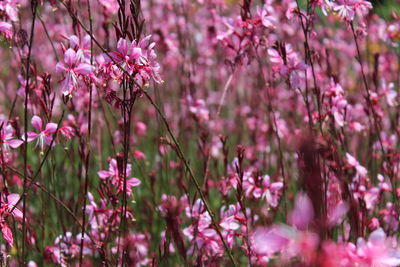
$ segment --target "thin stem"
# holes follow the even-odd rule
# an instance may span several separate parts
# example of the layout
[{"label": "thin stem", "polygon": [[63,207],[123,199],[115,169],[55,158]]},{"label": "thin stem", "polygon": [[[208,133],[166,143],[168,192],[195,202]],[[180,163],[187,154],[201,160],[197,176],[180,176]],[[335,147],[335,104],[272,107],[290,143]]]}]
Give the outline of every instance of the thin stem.
[{"label": "thin stem", "polygon": [[26,82],[25,89],[24,112],[24,131],[25,129],[24,138],[24,175],[23,190],[24,192],[22,196],[23,198],[23,207],[22,230],[22,263],[24,267],[26,264],[26,238],[27,234],[26,221],[26,204],[27,194],[26,190],[27,184],[27,174],[28,170],[27,168],[28,148],[28,96],[30,73],[30,68],[32,49],[33,42],[34,36],[34,31],[36,19],[37,9],[38,2],[35,0],[31,0],[32,18],[32,22],[31,26],[28,53],[26,67]]},{"label": "thin stem", "polygon": [[[89,78],[89,102],[88,121],[87,154],[85,160],[85,170],[84,193],[83,198],[82,215],[81,238],[80,247],[79,266],[82,266],[83,260],[84,237],[86,221],[86,206],[88,190],[89,178],[89,172],[90,162],[91,148],[90,144],[91,140],[91,131],[92,109],[92,93],[93,89],[92,82],[91,78]],[[91,34],[93,31],[93,27],[90,2],[91,1],[87,0],[87,8],[89,19],[89,28]],[[93,41],[91,37],[90,46],[90,65],[93,66]]]},{"label": "thin stem", "polygon": [[38,15],[38,18],[40,21],[42,25],[45,32],[46,36],[49,41],[53,51],[55,57],[58,62],[59,60],[59,58],[53,42],[50,36],[45,23],[44,22],[41,17],[39,13]]}]

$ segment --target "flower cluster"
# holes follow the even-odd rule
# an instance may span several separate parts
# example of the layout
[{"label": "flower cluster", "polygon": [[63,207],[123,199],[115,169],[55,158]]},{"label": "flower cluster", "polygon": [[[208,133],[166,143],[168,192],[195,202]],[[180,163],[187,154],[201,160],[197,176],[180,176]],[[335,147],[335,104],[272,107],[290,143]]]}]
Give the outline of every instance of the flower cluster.
[{"label": "flower cluster", "polygon": [[345,0],[263,0],[141,1],[137,0],[61,1],[0,0],[0,185],[0,266],[11,266],[278,266],[400,266],[400,114],[399,109],[400,97],[400,17],[396,12],[400,5],[391,1]]}]

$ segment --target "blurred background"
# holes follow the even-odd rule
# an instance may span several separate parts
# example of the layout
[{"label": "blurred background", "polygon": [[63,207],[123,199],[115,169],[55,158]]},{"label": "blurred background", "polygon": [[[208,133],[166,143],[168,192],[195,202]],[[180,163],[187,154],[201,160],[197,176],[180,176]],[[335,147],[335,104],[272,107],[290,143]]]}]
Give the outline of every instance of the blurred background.
[{"label": "blurred background", "polygon": [[400,13],[400,0],[372,0],[373,5],[376,10],[376,12],[386,19],[392,19],[392,11],[397,11],[395,12]]}]

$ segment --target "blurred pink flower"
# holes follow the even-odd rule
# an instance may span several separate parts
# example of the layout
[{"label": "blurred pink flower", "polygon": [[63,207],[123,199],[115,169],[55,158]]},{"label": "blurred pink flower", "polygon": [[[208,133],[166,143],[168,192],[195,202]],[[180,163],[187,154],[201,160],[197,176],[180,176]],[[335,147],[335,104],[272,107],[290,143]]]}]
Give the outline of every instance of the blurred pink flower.
[{"label": "blurred pink flower", "polygon": [[39,132],[28,132],[27,134],[28,138],[27,141],[30,142],[36,139],[38,139],[37,144],[42,152],[44,151],[44,147],[45,145],[50,146],[53,141],[53,145],[56,143],[52,140],[55,139],[54,133],[57,131],[57,124],[55,123],[47,123],[45,127],[45,129],[43,129],[43,125],[42,120],[39,116],[34,115],[31,120],[31,123],[34,129],[35,129]]},{"label": "blurred pink flower", "polygon": [[331,6],[335,12],[337,12],[339,16],[343,19],[347,21],[351,21],[354,20],[355,14],[358,12],[366,13],[370,9],[372,9],[372,5],[369,1],[361,0],[338,0],[334,2],[332,0],[331,5]]},{"label": "blurred pink flower", "polygon": [[16,139],[13,137],[14,131],[11,125],[4,125],[4,122],[0,127],[0,143],[4,144],[3,145],[3,148],[7,151],[10,147],[12,148],[16,148],[23,144],[23,140],[17,139]]},{"label": "blurred pink flower", "polygon": [[82,58],[78,50],[78,53],[70,48],[64,52],[64,62],[58,62],[56,66],[56,71],[59,73],[63,73],[65,76],[61,83],[61,89],[65,96],[71,95],[74,90],[78,89],[78,82],[79,82],[78,78],[81,76],[87,76],[93,72],[94,67],[89,64],[85,63],[81,63]]},{"label": "blurred pink flower", "polygon": [[309,198],[305,193],[297,193],[295,200],[294,207],[289,217],[289,222],[298,229],[301,230],[305,230],[312,221],[314,217],[314,211],[311,200]]},{"label": "blurred pink flower", "polygon": [[0,10],[5,12],[10,20],[16,22],[14,21],[18,21],[18,7],[21,1],[19,0],[3,0],[1,1],[0,2]]},{"label": "blurred pink flower", "polygon": [[366,176],[368,172],[366,168],[361,165],[351,154],[347,153],[346,152],[346,157],[348,164],[352,167],[356,169],[357,174],[361,176],[361,177]]},{"label": "blurred pink flower", "polygon": [[370,235],[367,241],[360,237],[357,241],[357,247],[355,252],[358,259],[360,263],[364,266],[400,266],[400,252],[386,236],[386,234],[382,228],[378,228],[373,232]]},{"label": "blurred pink flower", "polygon": [[[102,170],[98,172],[98,176],[102,179],[110,179],[112,184],[117,187],[117,193],[123,192],[124,188],[124,173],[120,172],[117,165],[117,160],[115,159],[111,159],[109,163],[109,169],[108,171],[104,170]],[[129,196],[132,192],[132,187],[136,187],[140,185],[141,183],[142,182],[138,179],[133,177],[126,180],[126,191]],[[131,164],[127,164],[126,171],[126,177],[130,176],[131,172]]]},{"label": "blurred pink flower", "polygon": [[11,247],[13,246],[13,235],[11,230],[4,219],[8,216],[11,215],[16,219],[20,221],[22,220],[23,216],[22,212],[15,206],[20,198],[21,197],[17,194],[10,194],[6,197],[6,201],[0,200],[0,217],[1,215],[0,221],[0,225],[2,233],[4,238]]},{"label": "blurred pink flower", "polygon": [[4,22],[0,22],[0,33],[2,33],[6,39],[11,39],[13,35],[12,29],[12,25],[10,23]]}]

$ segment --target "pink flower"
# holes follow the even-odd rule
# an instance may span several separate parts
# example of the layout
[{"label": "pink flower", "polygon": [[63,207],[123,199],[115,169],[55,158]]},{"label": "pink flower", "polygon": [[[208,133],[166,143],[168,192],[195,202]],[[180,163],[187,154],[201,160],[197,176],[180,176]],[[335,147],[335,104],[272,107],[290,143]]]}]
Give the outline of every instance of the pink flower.
[{"label": "pink flower", "polygon": [[90,37],[89,35],[85,35],[84,38],[80,39],[79,37],[75,35],[71,35],[71,36],[65,38],[69,40],[69,44],[72,49],[78,52],[76,52],[80,59],[82,63],[90,63],[91,49],[90,40],[91,42]]},{"label": "pink flower", "polygon": [[6,202],[2,201],[0,211],[1,214],[8,214],[6,215],[12,214],[16,219],[21,220],[22,220],[23,216],[21,211],[17,208],[15,206],[20,198],[21,197],[17,194],[10,194],[7,196],[7,200]]},{"label": "pink flower", "polygon": [[327,217],[327,222],[328,226],[332,227],[337,225],[342,222],[349,209],[349,205],[346,203],[342,201],[341,201],[338,203],[333,207],[329,211]]},{"label": "pink flower", "polygon": [[[147,234],[139,234],[131,233],[125,236],[122,241],[122,245],[124,250],[128,251],[126,261],[130,263],[129,265],[133,267],[146,266],[151,266],[152,261],[149,256],[149,251],[150,247],[148,237],[147,239]],[[122,261],[122,253],[117,254],[117,247],[112,248],[112,253],[116,254],[120,259],[118,260]]]},{"label": "pink flower", "polygon": [[360,263],[364,266],[400,266],[400,252],[397,248],[393,247],[392,243],[386,236],[386,234],[382,228],[378,228],[378,229],[371,233],[367,241],[360,237],[357,241],[357,245],[356,254]]},{"label": "pink flower", "polygon": [[[45,129],[42,128],[42,122],[41,118],[36,115],[32,117],[31,122],[32,126],[39,132],[29,132],[27,133],[28,137],[28,142],[30,142],[36,139],[38,140],[37,142],[37,146],[39,146],[42,152],[44,151],[44,147],[45,145],[50,146],[50,145],[55,138],[54,134],[57,130],[57,124],[55,123],[47,123]],[[54,141],[53,144],[55,144]]]},{"label": "pink flower", "polygon": [[18,21],[18,7],[20,0],[4,0],[0,1],[0,10],[5,12],[10,20],[16,22],[14,21]]},{"label": "pink flower", "polygon": [[[68,254],[68,259],[75,259],[79,256],[80,250],[79,246],[80,242],[81,234],[78,234],[78,236],[74,237],[71,232],[66,232],[66,233],[57,237],[54,242],[54,246],[47,246],[44,252],[44,256],[47,260],[57,264],[61,266],[68,266],[67,257]],[[83,254],[86,255],[91,253],[91,250],[87,248],[87,244],[83,250]],[[89,243],[89,237],[85,234],[83,238],[85,243]]]},{"label": "pink flower", "polygon": [[382,174],[379,174],[378,173],[377,178],[379,182],[378,186],[381,191],[390,191],[392,190],[390,182],[386,182],[385,179],[385,178]]},{"label": "pink flower", "polygon": [[2,143],[5,150],[9,150],[9,147],[14,148],[16,148],[20,146],[23,142],[23,140],[15,139],[13,137],[13,129],[11,125],[5,125],[7,126],[2,125],[4,126],[0,126],[0,143]]},{"label": "pink flower", "polygon": [[211,257],[218,257],[222,255],[224,251],[222,246],[222,242],[215,229],[212,228],[211,223],[211,218],[209,214],[205,209],[203,203],[200,199],[197,199],[191,208],[187,207],[186,210],[186,215],[192,220],[192,224],[188,228],[183,229],[183,233],[189,240],[193,246],[189,250],[189,254],[192,254],[195,248],[199,249],[202,253],[204,258]]},{"label": "pink flower", "polygon": [[344,4],[333,4],[333,7],[334,11],[338,12],[339,17],[340,17],[343,19],[349,20],[350,21],[354,19],[355,11],[351,6]]},{"label": "pink flower", "polygon": [[333,10],[338,13],[339,17],[347,21],[351,21],[354,19],[356,12],[360,11],[360,12],[364,13],[368,12],[369,9],[372,9],[372,5],[369,1],[361,0],[338,0],[337,2],[333,2],[332,5]]},{"label": "pink flower", "polygon": [[136,159],[141,160],[142,160],[146,159],[146,155],[141,151],[139,150],[135,150],[133,153],[133,155]]},{"label": "pink flower", "polygon": [[189,107],[189,111],[200,121],[202,122],[206,122],[208,121],[210,116],[209,115],[210,112],[207,106],[205,101],[202,99],[194,99],[190,96],[188,96],[185,102],[186,102]]},{"label": "pink flower", "polygon": [[146,84],[151,78],[158,83],[160,83],[161,79],[158,73],[160,68],[159,64],[155,61],[156,57],[156,54],[154,50],[155,43],[149,43],[151,36],[147,36],[138,43],[136,41],[130,42],[125,39],[120,38],[117,44],[117,51],[110,52],[109,54],[102,54],[102,60],[103,70],[104,74],[108,74],[111,78],[119,81],[124,76],[123,73],[118,66],[113,63],[115,62],[122,66],[130,75],[134,75],[140,85]]},{"label": "pink flower", "polygon": [[353,156],[348,153],[346,153],[346,156],[348,164],[352,167],[356,169],[357,174],[361,176],[361,177],[366,176],[368,172],[366,168],[361,165]]},{"label": "pink flower", "polygon": [[275,73],[279,73],[282,76],[288,78],[291,83],[291,86],[295,88],[299,86],[299,76],[298,72],[306,70],[308,66],[300,59],[297,53],[293,51],[291,44],[285,44],[283,45],[279,45],[276,47],[268,49],[268,53],[270,60],[272,64],[272,68]]},{"label": "pink flower", "polygon": [[387,84],[386,80],[383,80],[382,83],[381,87],[382,87],[381,91],[384,96],[385,96],[386,102],[389,105],[387,106],[393,107],[397,105],[398,104],[396,98],[397,100],[397,92],[395,91],[395,87],[394,83],[390,82],[392,83]]},{"label": "pink flower", "polygon": [[110,13],[112,14],[116,14],[118,12],[118,8],[119,6],[117,0],[99,0],[100,4],[104,6],[105,10]]},{"label": "pink flower", "polygon": [[298,54],[294,52],[292,47],[290,44],[286,44],[280,49],[284,50],[284,52],[273,48],[268,49],[268,55],[270,56],[270,60],[273,64],[274,65],[274,69],[278,71],[281,75],[286,75],[293,71],[298,70],[305,70],[308,66],[301,61],[300,60]]},{"label": "pink flower", "polygon": [[64,96],[71,95],[72,91],[77,89],[79,81],[78,78],[81,76],[87,76],[93,72],[93,68],[90,64],[82,63],[81,62],[83,56],[81,52],[76,53],[74,49],[69,48],[64,54],[64,63],[60,62],[56,63],[56,71],[59,73],[64,73],[65,76],[61,84],[61,90],[63,90]]},{"label": "pink flower", "polygon": [[391,202],[387,202],[386,205],[386,207],[379,212],[383,215],[383,218],[386,224],[389,228],[390,229],[396,232],[399,226],[399,216],[397,210],[397,206]]},{"label": "pink flower", "polygon": [[246,224],[246,219],[241,211],[240,204],[238,203],[235,205],[230,205],[226,208],[224,205],[221,209],[220,216],[221,219],[219,223],[223,230],[222,233],[228,245],[232,247],[234,245],[235,237],[240,235],[240,230],[246,229],[247,225]]},{"label": "pink flower", "polygon": [[0,33],[2,33],[5,37],[7,39],[11,39],[13,34],[12,31],[12,25],[10,23],[4,22],[0,22]]},{"label": "pink flower", "polygon": [[245,172],[243,180],[243,189],[245,190],[245,194],[248,198],[251,194],[255,198],[260,198],[262,197],[266,199],[267,203],[273,207],[277,207],[280,193],[283,188],[283,182],[276,182],[272,183],[270,179],[269,175],[265,175],[262,177],[253,177],[249,172]]},{"label": "pink flower", "polygon": [[14,241],[12,232],[8,225],[5,223],[1,222],[0,225],[3,236],[3,237],[11,247],[13,247],[13,243]]},{"label": "pink flower", "polygon": [[17,194],[11,194],[7,196],[6,201],[1,200],[0,211],[1,218],[0,221],[0,227],[4,238],[10,246],[13,246],[13,235],[11,230],[4,219],[11,214],[15,219],[20,220],[22,220],[23,216],[22,212],[17,208],[15,206],[20,198],[21,197]]},{"label": "pink flower", "polygon": [[325,94],[326,96],[330,98],[331,108],[331,113],[332,113],[336,123],[341,127],[345,126],[344,125],[344,116],[346,109],[347,105],[347,101],[344,96],[344,91],[341,85],[337,83],[335,83],[332,78],[331,83],[329,88]]},{"label": "pink flower", "polygon": [[270,4],[264,4],[264,5],[261,10],[258,6],[257,9],[257,13],[260,18],[262,25],[267,28],[271,28],[272,29],[276,27],[277,19],[272,15],[275,12],[273,8]]},{"label": "pink flower", "polygon": [[281,233],[281,228],[278,226],[273,227],[269,228],[259,228],[255,230],[252,236],[253,250],[258,254],[267,256],[271,256],[275,253],[280,252],[287,246],[290,240]]},{"label": "pink flower", "polygon": [[317,234],[307,231],[301,231],[286,225],[274,225],[268,228],[258,228],[252,235],[252,247],[257,256],[265,262],[268,262],[271,257],[276,253],[281,253],[283,259],[284,258],[289,259],[297,257],[301,257],[304,261],[308,262],[312,261],[314,255],[319,242],[319,238]]},{"label": "pink flower", "polygon": [[313,219],[314,217],[314,210],[311,201],[308,196],[304,193],[298,193],[296,196],[294,209],[293,210],[290,215],[289,219],[291,223],[291,225],[295,226],[296,228],[302,230],[306,229]]},{"label": "pink flower", "polygon": [[135,134],[137,134],[139,136],[145,136],[147,132],[147,127],[145,123],[140,121],[135,124]]},{"label": "pink flower", "polygon": [[[115,159],[111,159],[109,163],[109,169],[107,172],[106,170],[102,170],[98,172],[98,176],[102,179],[110,179],[112,184],[117,187],[117,193],[123,192],[124,188],[124,179],[123,172],[120,172],[117,165],[117,160]],[[132,192],[132,187],[136,187],[140,185],[141,183],[142,182],[138,179],[133,177],[131,178],[126,180],[126,190],[129,196]],[[130,176],[131,172],[131,164],[127,164],[126,171],[126,176]]]}]

